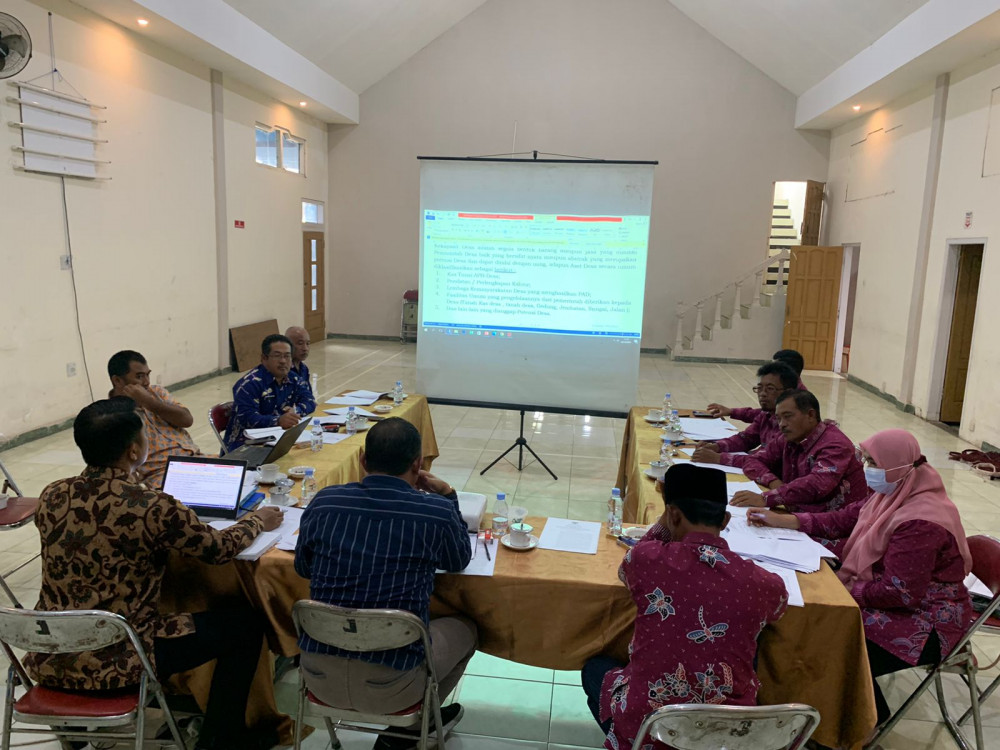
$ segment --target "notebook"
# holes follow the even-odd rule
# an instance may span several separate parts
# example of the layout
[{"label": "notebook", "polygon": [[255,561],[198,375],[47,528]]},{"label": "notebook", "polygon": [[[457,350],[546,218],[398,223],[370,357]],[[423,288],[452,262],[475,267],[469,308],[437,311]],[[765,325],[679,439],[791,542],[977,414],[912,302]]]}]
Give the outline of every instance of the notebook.
[{"label": "notebook", "polygon": [[169,456],[162,490],[193,510],[202,519],[236,519],[245,512],[241,507],[243,483],[247,467],[246,461],[223,458]]}]

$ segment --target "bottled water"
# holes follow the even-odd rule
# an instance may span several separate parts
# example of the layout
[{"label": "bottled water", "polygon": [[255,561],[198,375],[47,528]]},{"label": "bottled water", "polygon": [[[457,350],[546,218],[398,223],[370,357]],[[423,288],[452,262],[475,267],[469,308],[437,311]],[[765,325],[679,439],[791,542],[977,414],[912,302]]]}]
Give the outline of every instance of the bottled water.
[{"label": "bottled water", "polygon": [[393,405],[398,406],[402,403],[403,399],[403,386],[401,381],[397,380],[394,386],[392,396],[393,394]]},{"label": "bottled water", "polygon": [[357,430],[357,417],[354,406],[349,406],[345,422],[346,434],[350,436],[356,434]]},{"label": "bottled water", "polygon": [[307,468],[305,472],[305,476],[302,483],[301,492],[301,498],[303,503],[308,503],[315,495],[317,491],[317,485],[313,468]]},{"label": "bottled water", "polygon": [[493,509],[493,531],[495,536],[501,536],[507,533],[508,529],[508,521],[509,507],[507,502],[505,493],[500,492],[496,496],[496,500]]},{"label": "bottled water", "polygon": [[669,419],[669,416],[674,409],[671,399],[671,393],[666,393],[663,400],[662,412],[663,418],[665,421]]},{"label": "bottled water", "polygon": [[675,409],[670,412],[669,423],[671,434],[671,441],[674,442],[679,443],[683,441],[683,429],[680,420],[678,410]]},{"label": "bottled water", "polygon": [[621,534],[622,528],[623,507],[620,489],[615,486],[612,491],[608,504],[608,533],[616,536]]},{"label": "bottled water", "polygon": [[322,449],[324,442],[324,431],[319,418],[314,419],[311,427],[310,442],[310,447],[312,452],[317,452]]}]

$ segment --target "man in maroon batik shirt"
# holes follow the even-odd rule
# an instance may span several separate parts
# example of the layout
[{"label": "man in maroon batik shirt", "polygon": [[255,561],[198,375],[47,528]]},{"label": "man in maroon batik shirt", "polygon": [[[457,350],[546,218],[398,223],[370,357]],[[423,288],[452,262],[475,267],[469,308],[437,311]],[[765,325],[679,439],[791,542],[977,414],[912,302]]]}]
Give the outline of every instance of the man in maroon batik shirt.
[{"label": "man in maroon batik shirt", "polygon": [[749,427],[737,435],[714,442],[701,442],[695,450],[693,460],[704,463],[717,463],[730,466],[742,467],[747,458],[745,454],[755,449],[765,449],[771,442],[784,440],[779,427],[775,409],[778,396],[785,391],[795,389],[799,381],[798,375],[785,363],[773,361],[763,365],[757,370],[758,382],[753,389],[757,396],[760,408],[730,408],[714,403],[706,408],[715,416],[731,416],[737,420],[750,423]]},{"label": "man in maroon batik shirt", "polygon": [[613,750],[629,748],[648,712],[666,704],[699,702],[716,704],[755,705],[759,683],[753,665],[759,632],[784,613],[788,598],[781,578],[734,554],[720,534],[730,518],[726,508],[726,479],[721,471],[687,465],[674,465],[665,474],[663,486],[665,509],[660,519],[625,557],[618,572],[637,606],[635,632],[629,649],[631,662],[624,665],[604,655],[590,659],[583,668],[582,681],[592,713],[607,735],[605,747]]},{"label": "man in maroon batik shirt", "polygon": [[767,507],[783,507],[796,512],[822,512],[835,510],[865,499],[869,493],[862,466],[851,441],[834,423],[821,421],[819,402],[811,392],[796,390],[784,393],[778,399],[776,411],[784,441],[773,442],[747,459],[742,468],[747,477],[768,488],[764,493],[741,491],[734,495],[732,504],[736,506]]}]

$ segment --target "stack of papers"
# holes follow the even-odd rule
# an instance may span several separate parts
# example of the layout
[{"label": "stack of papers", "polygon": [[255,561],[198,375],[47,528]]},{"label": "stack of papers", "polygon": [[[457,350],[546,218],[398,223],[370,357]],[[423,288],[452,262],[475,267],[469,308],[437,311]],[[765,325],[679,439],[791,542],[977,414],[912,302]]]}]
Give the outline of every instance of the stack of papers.
[{"label": "stack of papers", "polygon": [[258,428],[250,428],[243,430],[247,438],[255,440],[263,438],[269,438],[269,443],[275,443],[285,431],[283,428],[275,426],[276,427]]},{"label": "stack of papers", "polygon": [[785,586],[788,597],[788,605],[793,606],[804,607],[804,600],[796,573],[790,569],[767,563],[754,560],[755,564],[766,570],[779,576],[782,580]]},{"label": "stack of papers", "polygon": [[365,406],[373,404],[383,396],[388,394],[384,392],[377,392],[365,390],[356,390],[340,396],[335,396],[327,400],[326,403],[330,404],[348,406]]},{"label": "stack of papers", "polygon": [[732,517],[729,524],[722,534],[731,549],[742,557],[788,569],[805,573],[818,572],[823,558],[836,558],[834,554],[801,531],[764,527],[750,526],[746,520],[746,508],[729,507]]},{"label": "stack of papers", "polygon": [[[345,424],[348,411],[348,406],[323,410],[328,414],[333,416],[321,418],[322,423],[327,424]],[[375,413],[368,411],[363,408],[355,406],[355,414],[371,418],[380,418]]]},{"label": "stack of papers", "polygon": [[[335,444],[350,437],[345,433],[337,433],[323,432],[323,440],[324,444]],[[309,443],[311,439],[311,433],[305,430],[296,441],[297,444]]]},{"label": "stack of papers", "polygon": [[587,554],[596,554],[602,529],[600,523],[557,518],[548,518],[539,540],[539,548],[560,551]]},{"label": "stack of papers", "polygon": [[964,582],[967,589],[972,593],[984,597],[988,599],[992,599],[994,595],[986,585],[979,579],[974,574],[970,573],[966,578]]},{"label": "stack of papers", "polygon": [[288,551],[294,551],[298,538],[300,521],[304,509],[292,507],[281,508],[284,515],[282,524],[273,532],[279,535],[280,539],[276,545],[277,549]]},{"label": "stack of papers", "polygon": [[[270,532],[263,532],[254,539],[251,545],[237,555],[236,559],[241,560],[254,561],[258,559],[266,552],[276,545],[281,539],[281,535],[278,530]],[[221,531],[236,523],[236,521],[226,520],[211,521],[209,525],[214,528]]]},{"label": "stack of papers", "polygon": [[738,433],[737,428],[722,419],[688,418],[681,417],[680,421],[683,434],[690,439],[700,441],[714,441],[730,437]]}]

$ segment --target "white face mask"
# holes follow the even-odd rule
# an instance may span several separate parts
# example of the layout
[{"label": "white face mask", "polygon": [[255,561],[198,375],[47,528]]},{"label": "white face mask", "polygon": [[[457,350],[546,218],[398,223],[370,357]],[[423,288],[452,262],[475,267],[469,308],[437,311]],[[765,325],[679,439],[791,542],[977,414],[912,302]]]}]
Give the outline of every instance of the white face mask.
[{"label": "white face mask", "polygon": [[888,482],[886,479],[886,470],[878,467],[865,466],[864,469],[865,480],[870,489],[875,492],[887,495],[895,491],[899,482]]}]

